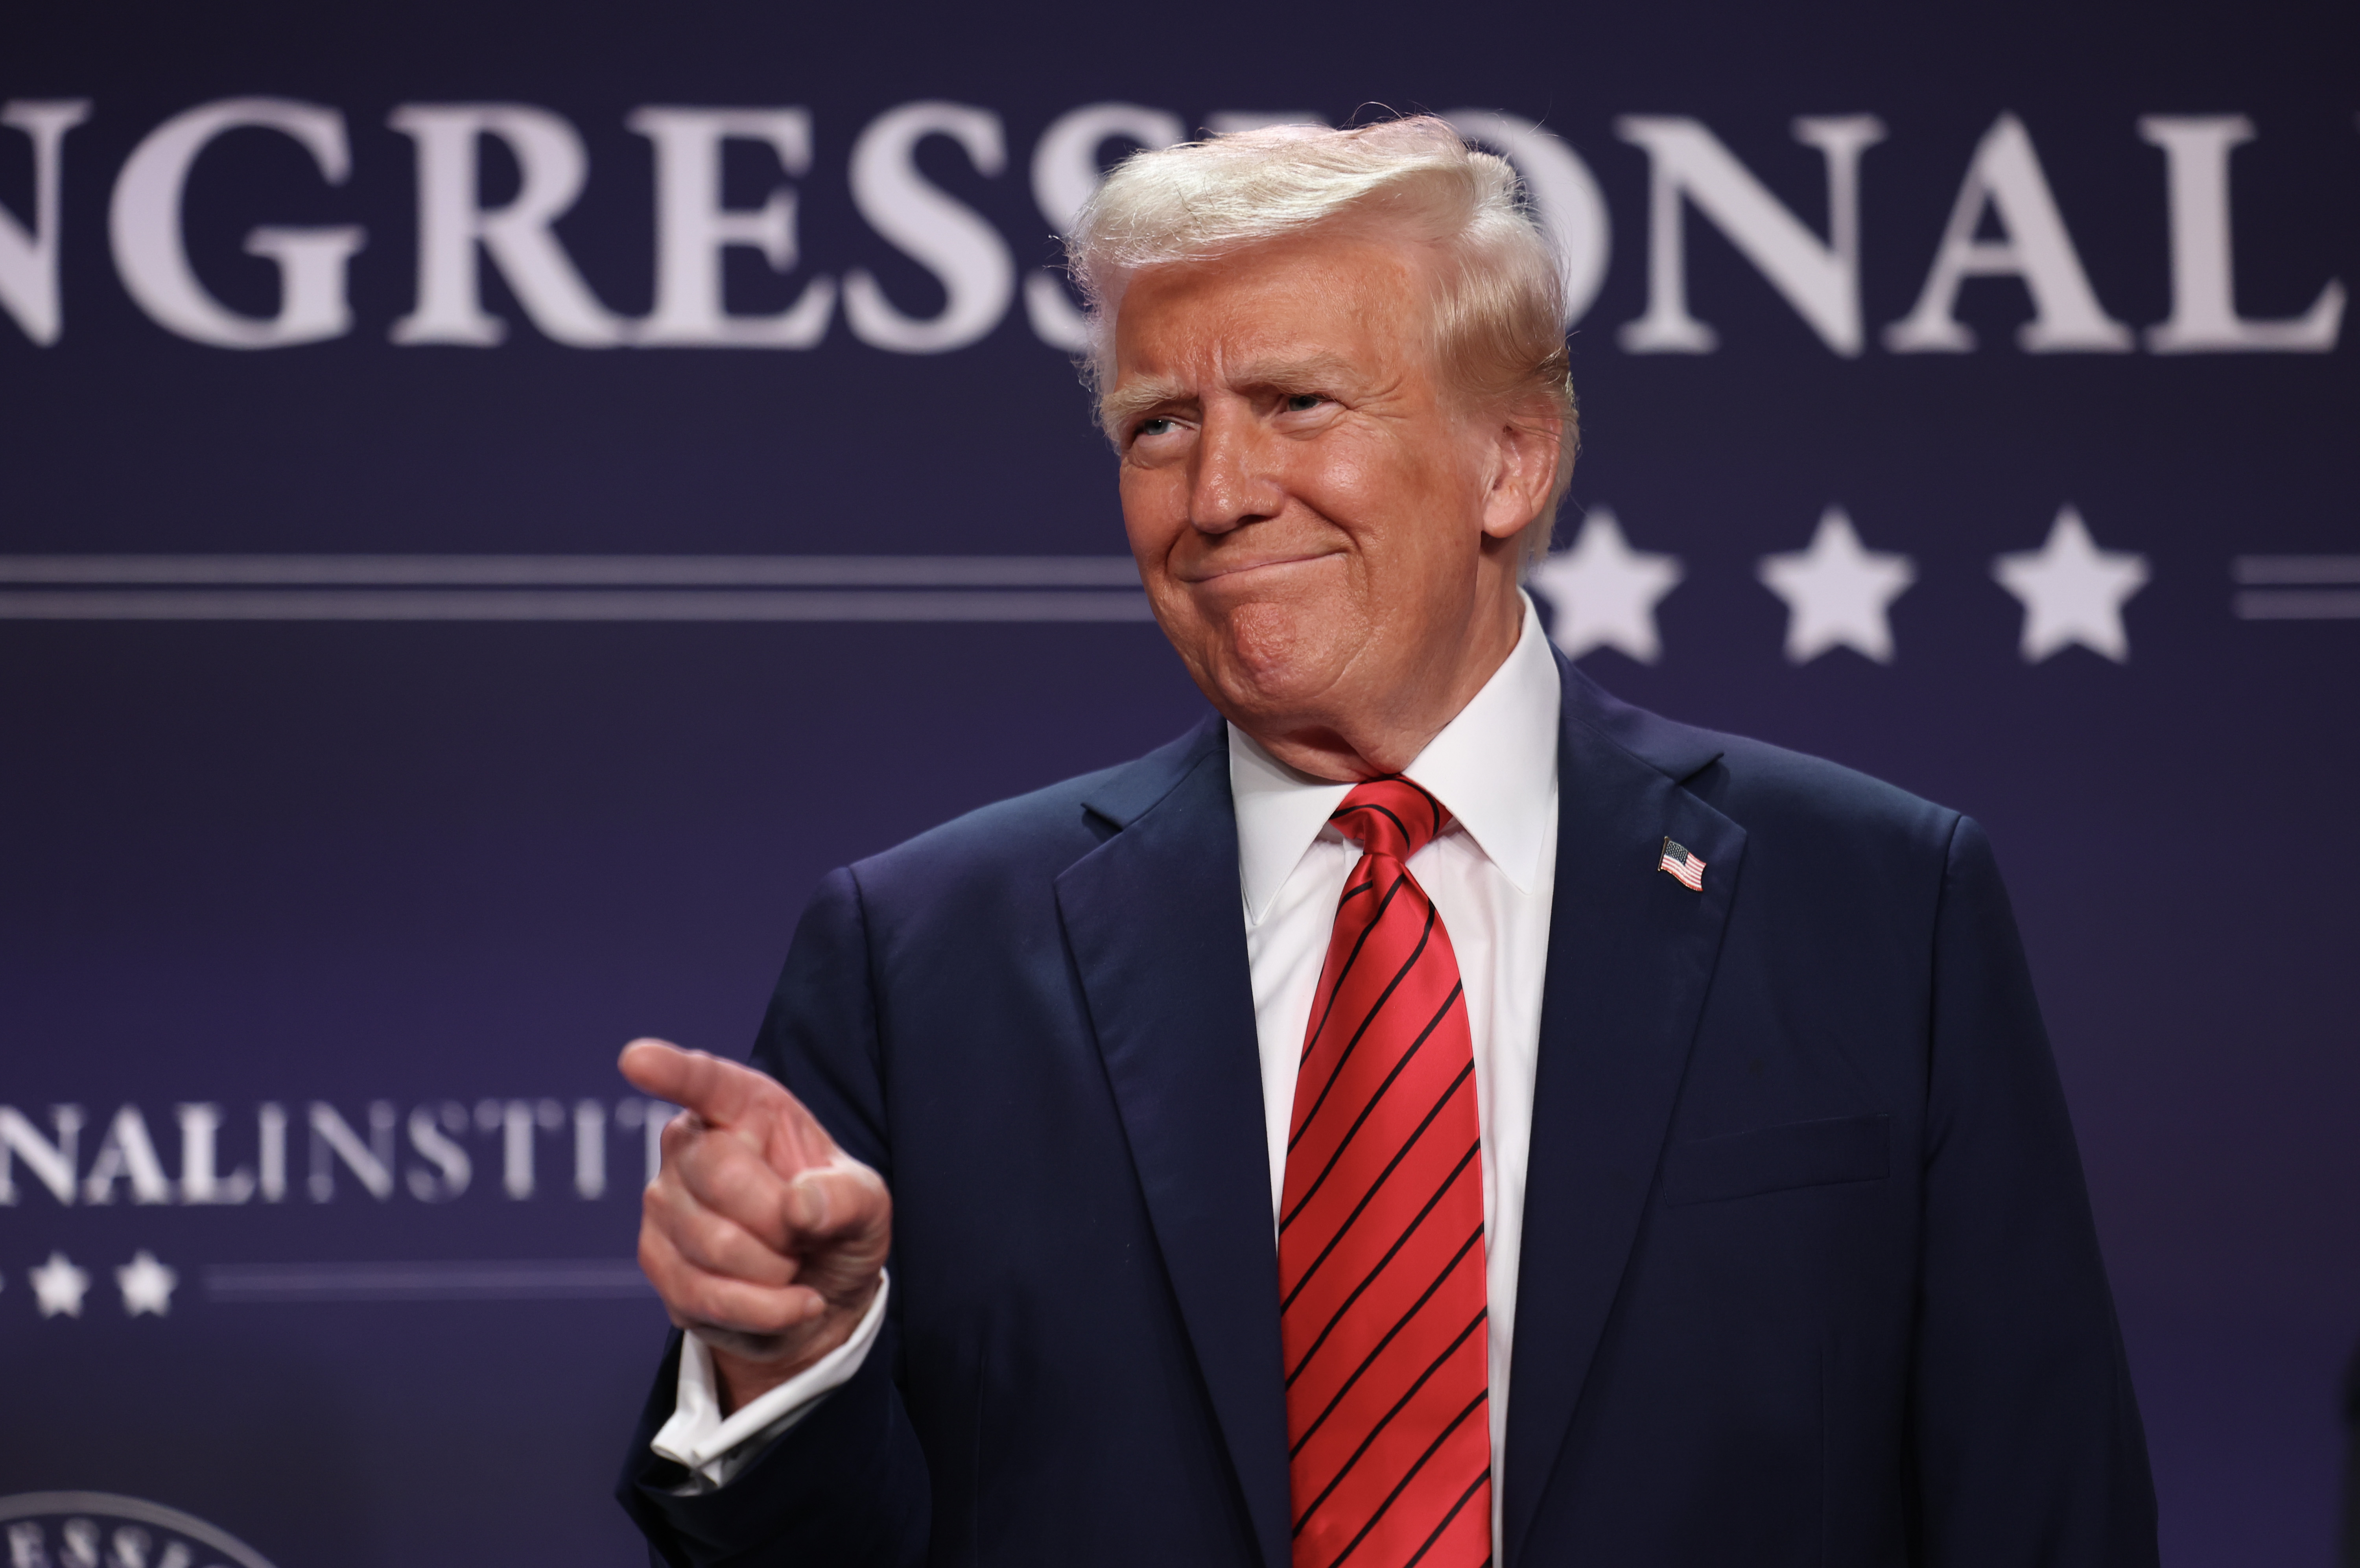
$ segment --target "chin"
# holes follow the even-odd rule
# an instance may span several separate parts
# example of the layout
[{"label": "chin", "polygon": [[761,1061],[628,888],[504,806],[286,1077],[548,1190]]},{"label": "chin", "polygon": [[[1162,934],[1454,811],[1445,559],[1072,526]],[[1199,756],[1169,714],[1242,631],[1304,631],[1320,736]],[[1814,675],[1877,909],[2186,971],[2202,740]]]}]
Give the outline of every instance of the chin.
[{"label": "chin", "polygon": [[1334,615],[1309,605],[1264,604],[1246,606],[1229,616],[1216,665],[1221,686],[1238,704],[1259,710],[1289,710],[1332,689],[1344,649]]}]

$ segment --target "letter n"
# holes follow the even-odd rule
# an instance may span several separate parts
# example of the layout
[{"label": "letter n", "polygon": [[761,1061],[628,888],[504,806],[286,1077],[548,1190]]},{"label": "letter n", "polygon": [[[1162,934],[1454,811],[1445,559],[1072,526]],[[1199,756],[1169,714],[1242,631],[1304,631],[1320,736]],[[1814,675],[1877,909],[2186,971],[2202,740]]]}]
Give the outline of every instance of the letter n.
[{"label": "letter n", "polygon": [[52,1105],[50,1115],[55,1142],[44,1137],[32,1123],[13,1106],[0,1105],[0,1205],[14,1205],[18,1200],[12,1174],[12,1158],[20,1160],[62,1205],[75,1201],[77,1143],[84,1115],[80,1105]]},{"label": "letter n", "polygon": [[377,1201],[389,1200],[394,1189],[393,1159],[394,1106],[381,1100],[368,1106],[369,1139],[365,1143],[332,1105],[315,1101],[309,1106],[308,1120],[312,1137],[309,1192],[314,1203],[331,1202],[334,1192],[333,1166],[340,1160]]},{"label": "letter n", "polygon": [[1797,118],[1791,128],[1797,141],[1820,148],[1827,166],[1830,237],[1823,243],[1758,180],[1700,121],[1682,116],[1623,116],[1615,122],[1618,136],[1647,151],[1651,163],[1649,303],[1646,314],[1622,327],[1619,340],[1628,353],[1711,352],[1719,340],[1711,328],[1688,313],[1686,293],[1684,201],[1711,221],[1834,352],[1850,357],[1861,352],[1863,334],[1859,284],[1858,166],[1862,152],[1885,137],[1884,125],[1872,115]]},{"label": "letter n", "polygon": [[33,343],[45,346],[56,342],[63,330],[59,276],[61,145],[67,131],[89,117],[89,101],[16,101],[0,106],[0,123],[24,131],[32,141],[34,158],[34,218],[29,231],[7,212],[0,209],[0,302]]}]

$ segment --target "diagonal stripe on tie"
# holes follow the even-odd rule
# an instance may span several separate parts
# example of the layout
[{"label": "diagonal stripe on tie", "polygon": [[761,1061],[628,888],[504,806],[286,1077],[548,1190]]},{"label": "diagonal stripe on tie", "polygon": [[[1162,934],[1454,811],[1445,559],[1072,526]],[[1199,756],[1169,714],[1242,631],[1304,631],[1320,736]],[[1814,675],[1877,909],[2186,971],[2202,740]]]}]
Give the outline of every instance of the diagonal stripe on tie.
[{"label": "diagonal stripe on tie", "polygon": [[[1369,1370],[1401,1331],[1426,1306],[1471,1249],[1481,1242],[1480,1231],[1471,1234],[1459,1250],[1452,1254],[1427,1286],[1346,1377],[1335,1393],[1291,1444],[1290,1455],[1297,1454],[1318,1432],[1336,1407]],[[1304,1364],[1288,1375],[1290,1388],[1310,1365],[1310,1357],[1317,1354],[1318,1345],[1315,1343]]]},{"label": "diagonal stripe on tie", "polygon": [[1480,1312],[1415,1377],[1408,1387],[1383,1412],[1336,1467],[1317,1495],[1302,1509],[1306,1517],[1317,1510],[1322,1502],[1350,1476],[1354,1468],[1393,1422],[1416,1398],[1473,1334],[1486,1326],[1486,1315]]},{"label": "diagonal stripe on tie", "polygon": [[[1382,1257],[1337,1300],[1332,1296],[1320,1301],[1305,1303],[1302,1311],[1295,1313],[1296,1335],[1288,1345],[1303,1343],[1299,1358],[1290,1362],[1287,1381],[1290,1389],[1306,1374],[1338,1327],[1380,1280],[1394,1286],[1369,1308],[1381,1318],[1388,1305],[1397,1305],[1417,1277],[1420,1265],[1434,1269],[1437,1251],[1430,1244],[1446,1232],[1426,1229],[1421,1222],[1449,1195],[1479,1152],[1471,1146],[1459,1165],[1453,1168],[1415,1220],[1397,1236]],[[1412,1258],[1397,1269],[1393,1266],[1414,1240],[1422,1244]],[[1292,1309],[1292,1301],[1282,1306],[1283,1316]],[[1314,1321],[1319,1324],[1316,1334],[1309,1329]]]},{"label": "diagonal stripe on tie", "polygon": [[[1282,1226],[1292,1223],[1311,1203],[1353,1142],[1354,1136],[1378,1108],[1379,1102],[1415,1058],[1417,1053],[1461,1001],[1462,988],[1455,983],[1439,1008],[1412,1041],[1404,1053],[1391,1066],[1368,1100],[1343,1130],[1315,1177],[1282,1223]],[[1441,1109],[1451,1092],[1465,1079],[1454,1079],[1426,1119],[1430,1121]],[[1471,1073],[1471,1057],[1465,1069]]]},{"label": "diagonal stripe on tie", "polygon": [[[1471,1080],[1471,1062],[1404,1145],[1392,1156],[1385,1168],[1360,1195],[1351,1210],[1306,1264],[1283,1298],[1282,1308],[1291,1306],[1352,1225],[1376,1197],[1379,1189],[1419,1144],[1420,1136],[1440,1116],[1459,1090]],[[1471,1146],[1459,1165],[1452,1167],[1452,1178],[1480,1151],[1480,1146]],[[1438,1189],[1428,1205],[1440,1201],[1448,1188],[1449,1178],[1446,1178],[1444,1188]],[[1404,1239],[1411,1233],[1404,1229]]]},{"label": "diagonal stripe on tie", "polygon": [[1358,785],[1335,814],[1336,826],[1363,847],[1340,900],[1299,1065],[1282,1195],[1279,1247],[1295,1568],[1477,1568],[1491,1558],[1488,1351],[1480,1127],[1463,986],[1448,931],[1406,863],[1448,824],[1438,801],[1398,777]]},{"label": "diagonal stripe on tie", "polygon": [[[1311,1105],[1299,1112],[1290,1137],[1290,1151],[1298,1143],[1325,1104],[1328,1094],[1382,1008],[1415,967],[1424,953],[1438,919],[1428,905],[1416,944],[1373,1001],[1346,1022],[1350,1024],[1349,1033],[1332,1062],[1320,1063],[1327,1068],[1326,1079]],[[1381,925],[1393,899],[1403,887],[1415,887],[1405,875],[1396,879],[1373,914],[1366,917],[1368,922],[1339,970],[1337,983],[1329,991],[1327,1007],[1308,1036],[1299,1071],[1308,1071],[1327,1022],[1331,1019],[1338,998],[1346,994],[1361,948]]]}]

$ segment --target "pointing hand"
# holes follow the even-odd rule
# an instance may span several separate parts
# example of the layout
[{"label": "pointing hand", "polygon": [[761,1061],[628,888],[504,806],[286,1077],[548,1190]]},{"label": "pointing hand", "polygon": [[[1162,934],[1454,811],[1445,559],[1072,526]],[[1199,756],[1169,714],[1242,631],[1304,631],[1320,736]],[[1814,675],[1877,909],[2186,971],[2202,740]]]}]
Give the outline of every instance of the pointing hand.
[{"label": "pointing hand", "polygon": [[812,1365],[851,1336],[876,1293],[890,1243],[890,1198],[879,1173],[845,1153],[803,1105],[776,1080],[759,1071],[650,1038],[627,1045],[618,1062],[624,1076],[645,1094],[683,1108],[663,1132],[661,1168],[644,1193],[639,1261],[678,1326],[695,1334],[711,1350],[725,1411],[735,1410]]}]

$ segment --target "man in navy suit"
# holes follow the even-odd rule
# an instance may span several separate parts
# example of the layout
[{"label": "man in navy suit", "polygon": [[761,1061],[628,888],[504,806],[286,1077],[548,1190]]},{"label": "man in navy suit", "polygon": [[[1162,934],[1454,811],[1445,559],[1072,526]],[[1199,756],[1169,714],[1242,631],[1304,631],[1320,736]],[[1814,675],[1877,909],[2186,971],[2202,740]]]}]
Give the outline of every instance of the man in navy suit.
[{"label": "man in navy suit", "polygon": [[1341,131],[1270,130],[1139,155],[1110,176],[1073,241],[1131,543],[1157,617],[1218,715],[1140,761],[982,810],[828,877],[801,920],[750,1069],[646,1040],[624,1053],[632,1082],[683,1106],[646,1201],[641,1262],[681,1326],[626,1465],[620,1497],[668,1563],[1230,1563],[1294,1568],[1512,1565],[2151,1564],[2157,1544],[2144,1444],[2061,1094],[1991,850],[1972,822],[1839,768],[1627,708],[1554,654],[1518,582],[1565,494],[1576,443],[1556,267],[1504,165],[1427,118]]}]

